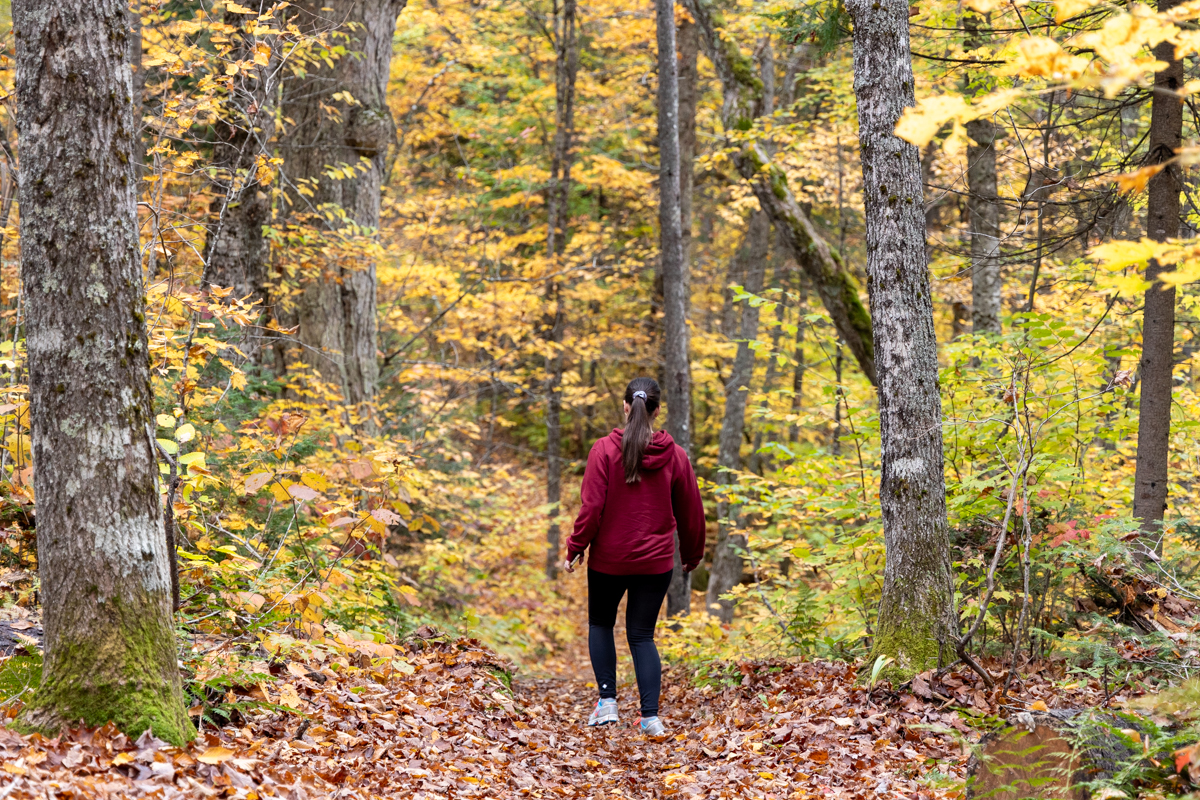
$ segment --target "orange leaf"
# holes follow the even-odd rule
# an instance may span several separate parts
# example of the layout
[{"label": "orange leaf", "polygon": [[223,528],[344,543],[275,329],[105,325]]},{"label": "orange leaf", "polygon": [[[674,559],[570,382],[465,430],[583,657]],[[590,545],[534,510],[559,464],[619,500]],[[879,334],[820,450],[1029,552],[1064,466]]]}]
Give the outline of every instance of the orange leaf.
[{"label": "orange leaf", "polygon": [[1174,756],[1177,773],[1178,772],[1182,773],[1185,768],[1189,766],[1195,754],[1195,746],[1183,748],[1175,751]]},{"label": "orange leaf", "polygon": [[227,761],[233,758],[235,752],[225,747],[215,746],[217,747],[210,747],[195,758],[202,763],[213,765]]},{"label": "orange leaf", "polygon": [[1119,193],[1136,194],[1146,189],[1149,181],[1166,167],[1166,163],[1146,166],[1134,172],[1115,175],[1111,180],[1117,184]]}]

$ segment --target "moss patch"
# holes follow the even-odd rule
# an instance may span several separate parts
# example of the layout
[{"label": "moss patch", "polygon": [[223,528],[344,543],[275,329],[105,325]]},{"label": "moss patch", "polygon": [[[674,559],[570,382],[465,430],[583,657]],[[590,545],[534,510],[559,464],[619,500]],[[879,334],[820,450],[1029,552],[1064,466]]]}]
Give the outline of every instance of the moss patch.
[{"label": "moss patch", "polygon": [[46,653],[46,674],[16,725],[19,730],[55,735],[64,724],[83,723],[92,728],[111,722],[130,737],[137,737],[149,728],[156,737],[180,746],[195,737],[195,730],[186,713],[176,662],[174,632],[153,598],[147,596],[131,603],[110,600],[102,604],[109,623],[99,629],[68,624],[51,651]]}]

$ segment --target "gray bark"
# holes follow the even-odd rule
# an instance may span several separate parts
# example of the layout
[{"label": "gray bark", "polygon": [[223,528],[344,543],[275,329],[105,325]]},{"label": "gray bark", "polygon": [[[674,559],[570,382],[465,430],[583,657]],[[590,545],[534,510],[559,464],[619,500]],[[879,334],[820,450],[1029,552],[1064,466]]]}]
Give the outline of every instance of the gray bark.
[{"label": "gray bark", "polygon": [[[698,94],[697,69],[700,34],[694,22],[685,20],[678,28],[678,50],[679,143],[680,153],[680,229],[682,240],[685,288],[685,297],[690,297],[690,275],[692,260],[692,240],[694,165],[696,146],[696,134],[695,119]],[[667,596],[668,617],[690,612],[691,600],[690,578],[683,573],[677,540],[674,569]],[[689,407],[689,419],[693,416]]]},{"label": "gray bark", "polygon": [[894,127],[904,108],[915,105],[908,30],[909,4],[903,0],[850,0],[845,4],[853,22],[854,84],[857,101],[866,224],[868,286],[875,337],[882,464],[880,498],[886,553],[883,588],[872,658],[884,655],[895,660],[885,673],[890,677],[908,676],[934,665],[955,651],[957,639],[945,498],[937,353],[925,249],[920,162],[917,148],[893,135]]},{"label": "gray bark", "polygon": [[[805,332],[807,325],[803,318],[806,312],[807,300],[807,288],[801,274],[797,272],[796,276],[797,284],[796,325],[797,329],[794,350],[794,363],[792,385],[792,402],[791,407],[792,413],[798,415],[803,407],[804,374],[806,367],[804,349]],[[789,442],[796,443],[799,438],[799,422],[792,424],[789,429]]]},{"label": "gray bark", "polygon": [[[969,222],[972,293],[971,318],[973,332],[977,334],[1002,334],[1000,315],[1003,288],[999,255],[1000,229],[1000,203],[998,195],[995,143],[998,128],[988,117],[967,122],[966,129],[969,140],[967,151],[968,217]],[[966,34],[965,46],[969,49],[979,48],[983,43],[979,28],[980,19],[969,11],[963,18],[963,27]],[[959,312],[955,308],[955,321]]]},{"label": "gray bark", "polygon": [[[551,164],[548,210],[547,253],[556,272],[558,258],[565,249],[567,232],[572,155],[573,113],[577,60],[575,0],[566,0],[556,14],[556,125]],[[548,338],[553,349],[550,359],[547,393],[547,499],[551,521],[547,531],[546,577],[553,579],[557,573],[560,545],[560,529],[557,520],[561,495],[562,460],[561,391],[564,361],[562,350],[565,322],[561,285],[557,279],[551,277],[546,290],[555,307]]]},{"label": "gray bark", "polygon": [[[1167,505],[1169,472],[1168,468],[1174,361],[1175,288],[1156,283],[1146,290],[1143,317],[1143,347],[1140,365],[1140,398],[1133,512],[1141,527],[1143,546],[1162,554],[1162,523]],[[1182,105],[1177,93],[1183,84],[1183,65],[1174,56],[1173,44],[1165,42],[1155,47],[1155,58],[1169,65],[1156,74],[1149,135],[1149,163],[1161,163],[1172,158],[1181,145]],[[1179,166],[1173,164],[1152,178],[1148,185],[1147,236],[1155,242],[1179,237],[1181,211]],[[1157,261],[1150,261],[1145,278],[1153,283],[1165,269]],[[1159,0],[1159,11],[1169,10],[1177,4],[1177,0]]]},{"label": "gray bark", "polygon": [[[344,209],[347,220],[367,229],[377,229],[380,217],[380,194],[387,149],[394,139],[395,128],[386,97],[396,19],[407,0],[302,0],[290,6],[294,21],[305,32],[339,28],[350,35],[347,55],[334,62],[333,68],[317,64],[303,77],[288,77],[283,86],[282,116],[294,122],[280,142],[293,216],[309,213],[316,224],[335,230],[341,223],[329,214],[332,206]],[[375,263],[362,265],[330,264],[321,273],[304,276],[295,319],[299,326],[300,359],[313,366],[323,379],[341,390],[346,403],[354,406],[373,400],[378,377]],[[325,175],[328,166],[356,166],[353,176],[336,180]],[[305,180],[314,189],[314,197],[305,197],[293,189]],[[355,103],[331,97],[336,92],[349,92]],[[326,109],[337,109],[337,117]]]},{"label": "gray bark", "polygon": [[[736,476],[728,471],[741,469],[741,446],[745,428],[745,414],[754,365],[754,351],[750,345],[757,340],[760,308],[748,302],[742,302],[736,354],[730,376],[725,386],[725,409],[718,442],[718,482],[725,484],[736,483]],[[722,502],[718,509],[719,531],[707,591],[706,606],[726,624],[733,619],[733,603],[720,597],[741,581],[744,569],[743,553],[747,545],[746,535],[737,532],[740,527],[739,508]],[[744,290],[751,294],[761,294],[769,246],[770,220],[760,209],[752,214],[742,245],[730,267],[731,276],[740,273],[745,277]]]},{"label": "gray bark", "polygon": [[678,32],[678,87],[680,170],[680,210],[684,263],[688,266],[687,277],[690,277],[693,212],[694,161],[696,154],[696,110],[698,99],[698,57],[700,42],[700,32],[695,22],[688,20],[679,25]]},{"label": "gray bark", "polygon": [[1000,206],[997,190],[996,154],[995,150],[996,126],[987,118],[967,122],[967,135],[972,140],[967,149],[968,167],[967,171],[972,293],[972,329],[974,333],[1000,334],[1002,330],[1000,316],[1002,292],[999,251],[1000,231]]},{"label": "gray bark", "polygon": [[[749,142],[734,153],[733,161],[740,175],[750,183],[756,197],[789,248],[793,258],[808,275],[842,338],[871,382],[876,384],[876,369],[870,317],[861,302],[857,283],[838,255],[830,247],[796,201],[781,168],[773,164],[765,146]],[[685,4],[701,29],[706,52],[721,82],[723,93],[722,117],[725,129],[730,131],[748,128],[763,111],[763,84],[728,33],[717,28],[710,0],[685,0]]]},{"label": "gray bark", "polygon": [[665,382],[663,386],[667,415],[664,427],[676,442],[691,456],[691,430],[690,411],[691,393],[688,312],[688,269],[683,257],[683,240],[680,201],[680,178],[679,107],[674,0],[655,0],[658,74],[657,105],[658,141],[660,162],[659,177],[660,269],[663,281],[664,325],[663,349]]},{"label": "gray bark", "polygon": [[[225,115],[215,127],[217,139],[213,149],[214,176],[212,182],[215,194],[210,206],[211,219],[203,253],[204,269],[201,288],[213,285],[233,288],[235,297],[265,301],[269,248],[262,227],[270,221],[271,204],[267,188],[256,177],[257,157],[272,155],[280,60],[274,56],[275,44],[273,35],[264,41],[248,35],[241,25],[249,18],[245,15],[226,12],[225,22],[233,26],[231,60],[250,60],[257,40],[271,46],[273,53],[267,64],[241,70],[234,78],[226,102]],[[259,0],[256,10],[261,13],[269,10],[273,2]]]},{"label": "gray bark", "polygon": [[39,568],[45,637],[45,662],[41,687],[23,713],[24,725],[50,732],[81,719],[94,726],[111,720],[134,738],[149,727],[160,737],[180,744],[194,735],[182,701],[170,603],[170,575],[153,443],[153,422],[145,310],[138,239],[136,141],[127,3],[122,0],[17,0],[11,6],[16,39],[22,276],[26,321]]}]

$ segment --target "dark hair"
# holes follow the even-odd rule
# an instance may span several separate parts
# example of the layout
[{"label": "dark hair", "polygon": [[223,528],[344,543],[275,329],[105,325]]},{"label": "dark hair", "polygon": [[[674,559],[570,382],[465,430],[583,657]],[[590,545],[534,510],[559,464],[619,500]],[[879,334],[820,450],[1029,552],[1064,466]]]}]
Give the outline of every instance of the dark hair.
[{"label": "dark hair", "polygon": [[622,450],[626,484],[632,484],[640,481],[640,469],[643,456],[652,436],[650,416],[659,407],[661,394],[659,385],[653,379],[646,377],[639,377],[630,382],[624,393],[624,401],[629,404],[630,410],[622,439]]}]

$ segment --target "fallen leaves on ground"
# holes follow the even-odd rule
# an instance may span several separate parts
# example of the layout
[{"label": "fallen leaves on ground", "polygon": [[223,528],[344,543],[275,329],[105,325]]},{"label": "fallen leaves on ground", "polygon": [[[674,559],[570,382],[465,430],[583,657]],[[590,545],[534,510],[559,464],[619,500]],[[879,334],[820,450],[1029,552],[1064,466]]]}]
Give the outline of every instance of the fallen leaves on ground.
[{"label": "fallen leaves on ground", "polygon": [[403,666],[311,670],[286,664],[272,683],[250,690],[298,703],[297,714],[269,705],[247,710],[238,722],[216,730],[208,726],[188,748],[174,748],[146,734],[134,740],[111,728],[71,731],[52,739],[0,729],[0,796],[16,800],[50,797],[99,798],[154,797],[307,798],[589,797],[780,798],[877,796],[934,798],[952,796],[964,770],[964,740],[971,731],[958,715],[931,703],[905,704],[893,693],[856,686],[854,668],[846,664],[776,661],[742,665],[738,685],[697,687],[678,674],[666,676],[663,713],[669,733],[656,741],[638,734],[632,687],[622,696],[623,723],[594,730],[581,725],[595,698],[582,679],[551,679],[520,683],[509,692],[501,658],[474,640],[415,640],[400,650]]}]

